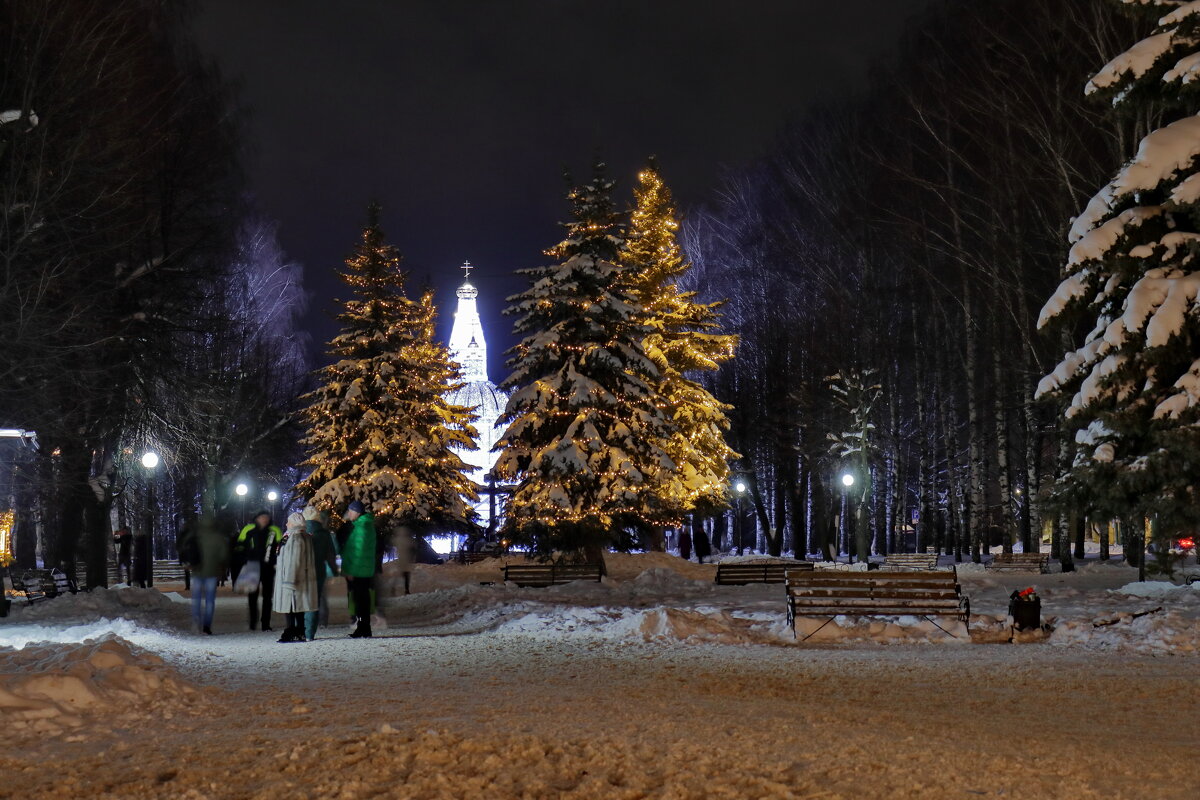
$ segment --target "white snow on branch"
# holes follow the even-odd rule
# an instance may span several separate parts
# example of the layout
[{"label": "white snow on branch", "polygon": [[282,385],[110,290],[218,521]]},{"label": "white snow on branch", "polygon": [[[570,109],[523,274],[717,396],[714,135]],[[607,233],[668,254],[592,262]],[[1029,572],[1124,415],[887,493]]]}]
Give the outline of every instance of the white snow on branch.
[{"label": "white snow on branch", "polygon": [[1200,273],[1167,276],[1161,268],[1150,271],[1135,283],[1126,300],[1125,311],[1122,317],[1124,333],[1137,333],[1145,324],[1145,346],[1150,347],[1161,347],[1181,332],[1189,309],[1200,290]]},{"label": "white snow on branch", "polygon": [[1200,117],[1190,116],[1154,131],[1143,138],[1133,159],[1116,175],[1114,179],[1094,196],[1071,227],[1068,239],[1073,243],[1080,241],[1088,232],[1098,227],[1100,220],[1107,216],[1117,202],[1134,193],[1154,189],[1161,183],[1189,167],[1200,152]]},{"label": "white snow on branch", "polygon": [[1154,418],[1159,419],[1167,418],[1176,419],[1186,410],[1200,405],[1200,360],[1196,360],[1184,374],[1173,385],[1179,391],[1159,403],[1153,413]]},{"label": "white snow on branch", "polygon": [[1085,95],[1090,95],[1098,91],[1110,88],[1128,76],[1136,80],[1150,70],[1162,55],[1169,51],[1174,44],[1174,29],[1147,37],[1110,61],[1089,80],[1084,89]]},{"label": "white snow on branch", "polygon": [[[10,124],[21,120],[24,116],[23,110],[7,110],[5,111],[0,111],[0,125]],[[28,116],[28,120],[29,124],[28,129],[32,129],[38,125],[39,119],[36,113],[31,111]]]}]

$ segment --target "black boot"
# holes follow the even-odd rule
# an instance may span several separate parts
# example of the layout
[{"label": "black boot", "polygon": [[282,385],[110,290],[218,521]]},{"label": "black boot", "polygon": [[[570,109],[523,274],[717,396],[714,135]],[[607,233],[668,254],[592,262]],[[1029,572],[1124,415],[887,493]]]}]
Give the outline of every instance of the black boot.
[{"label": "black boot", "polygon": [[372,638],[372,632],[369,625],[365,626],[361,624],[349,635],[352,638]]}]

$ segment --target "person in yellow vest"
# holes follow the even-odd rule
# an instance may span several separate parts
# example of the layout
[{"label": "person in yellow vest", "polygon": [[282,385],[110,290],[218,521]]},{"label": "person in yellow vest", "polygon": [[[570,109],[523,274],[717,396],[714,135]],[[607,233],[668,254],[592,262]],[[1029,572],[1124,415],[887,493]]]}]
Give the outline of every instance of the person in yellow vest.
[{"label": "person in yellow vest", "polygon": [[233,550],[241,565],[255,560],[260,566],[260,586],[263,601],[260,618],[258,602],[260,590],[248,593],[250,630],[255,630],[260,619],[263,631],[271,631],[271,615],[276,561],[283,537],[280,528],[273,524],[270,513],[264,510],[255,515],[254,522],[243,527],[236,540]]}]

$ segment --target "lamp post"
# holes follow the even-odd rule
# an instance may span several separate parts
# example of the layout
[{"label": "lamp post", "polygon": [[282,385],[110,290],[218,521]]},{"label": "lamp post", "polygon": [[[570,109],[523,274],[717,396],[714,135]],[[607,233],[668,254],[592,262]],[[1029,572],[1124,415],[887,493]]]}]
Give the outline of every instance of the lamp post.
[{"label": "lamp post", "polygon": [[277,491],[272,489],[267,494],[267,499],[270,505],[270,508],[272,519],[276,519],[275,509],[275,505],[279,498],[279,495]]},{"label": "lamp post", "polygon": [[154,547],[153,548],[156,476],[156,469],[161,461],[159,457],[154,451],[148,451],[141,456],[141,464],[147,472],[147,501],[145,517],[145,530],[139,552],[143,566],[143,574],[146,587],[153,587]]},{"label": "lamp post", "polygon": [[747,485],[744,481],[739,479],[734,485],[735,495],[735,533],[737,552],[739,556],[743,555],[744,550],[743,537],[744,523],[742,505],[742,499],[747,489]]},{"label": "lamp post", "polygon": [[839,527],[842,541],[839,546],[844,545],[851,563],[853,563],[854,556],[848,523],[848,495],[855,482],[854,474],[846,472],[841,475],[840,481],[843,487],[841,503],[840,523]]},{"label": "lamp post", "polygon": [[245,515],[244,511],[245,503],[245,498],[250,488],[244,483],[238,483],[235,488],[235,494],[239,497],[240,507],[238,527],[240,527],[245,524]]}]

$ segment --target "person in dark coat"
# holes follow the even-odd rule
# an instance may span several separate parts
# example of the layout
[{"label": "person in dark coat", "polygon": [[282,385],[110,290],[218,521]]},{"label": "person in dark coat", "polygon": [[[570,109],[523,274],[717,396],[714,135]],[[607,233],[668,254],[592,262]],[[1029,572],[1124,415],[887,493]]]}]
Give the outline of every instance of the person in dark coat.
[{"label": "person in dark coat", "polygon": [[132,583],[132,536],[129,530],[125,528],[121,528],[113,532],[116,553],[117,575],[117,582]]},{"label": "person in dark coat", "polygon": [[317,581],[318,611],[306,612],[304,620],[305,635],[309,642],[315,638],[319,623],[328,619],[328,605],[325,590],[326,578],[338,575],[336,538],[328,529],[329,517],[327,512],[320,511],[310,504],[303,511],[307,531],[312,538]]},{"label": "person in dark coat", "polygon": [[[234,544],[233,550],[240,565],[256,560],[260,566],[260,588],[248,594],[250,630],[254,630],[260,618],[263,632],[272,630],[271,619],[275,564],[282,541],[283,535],[279,527],[273,524],[269,512],[265,510],[256,513],[254,522],[243,527]],[[258,604],[260,589],[262,593],[262,608],[260,617]]]},{"label": "person in dark coat", "polygon": [[211,515],[205,514],[186,527],[178,544],[182,560],[184,553],[188,554],[188,566],[191,571],[192,613],[194,627],[211,636],[217,584],[226,572],[229,558],[229,543],[227,537],[222,534],[216,521]]}]

